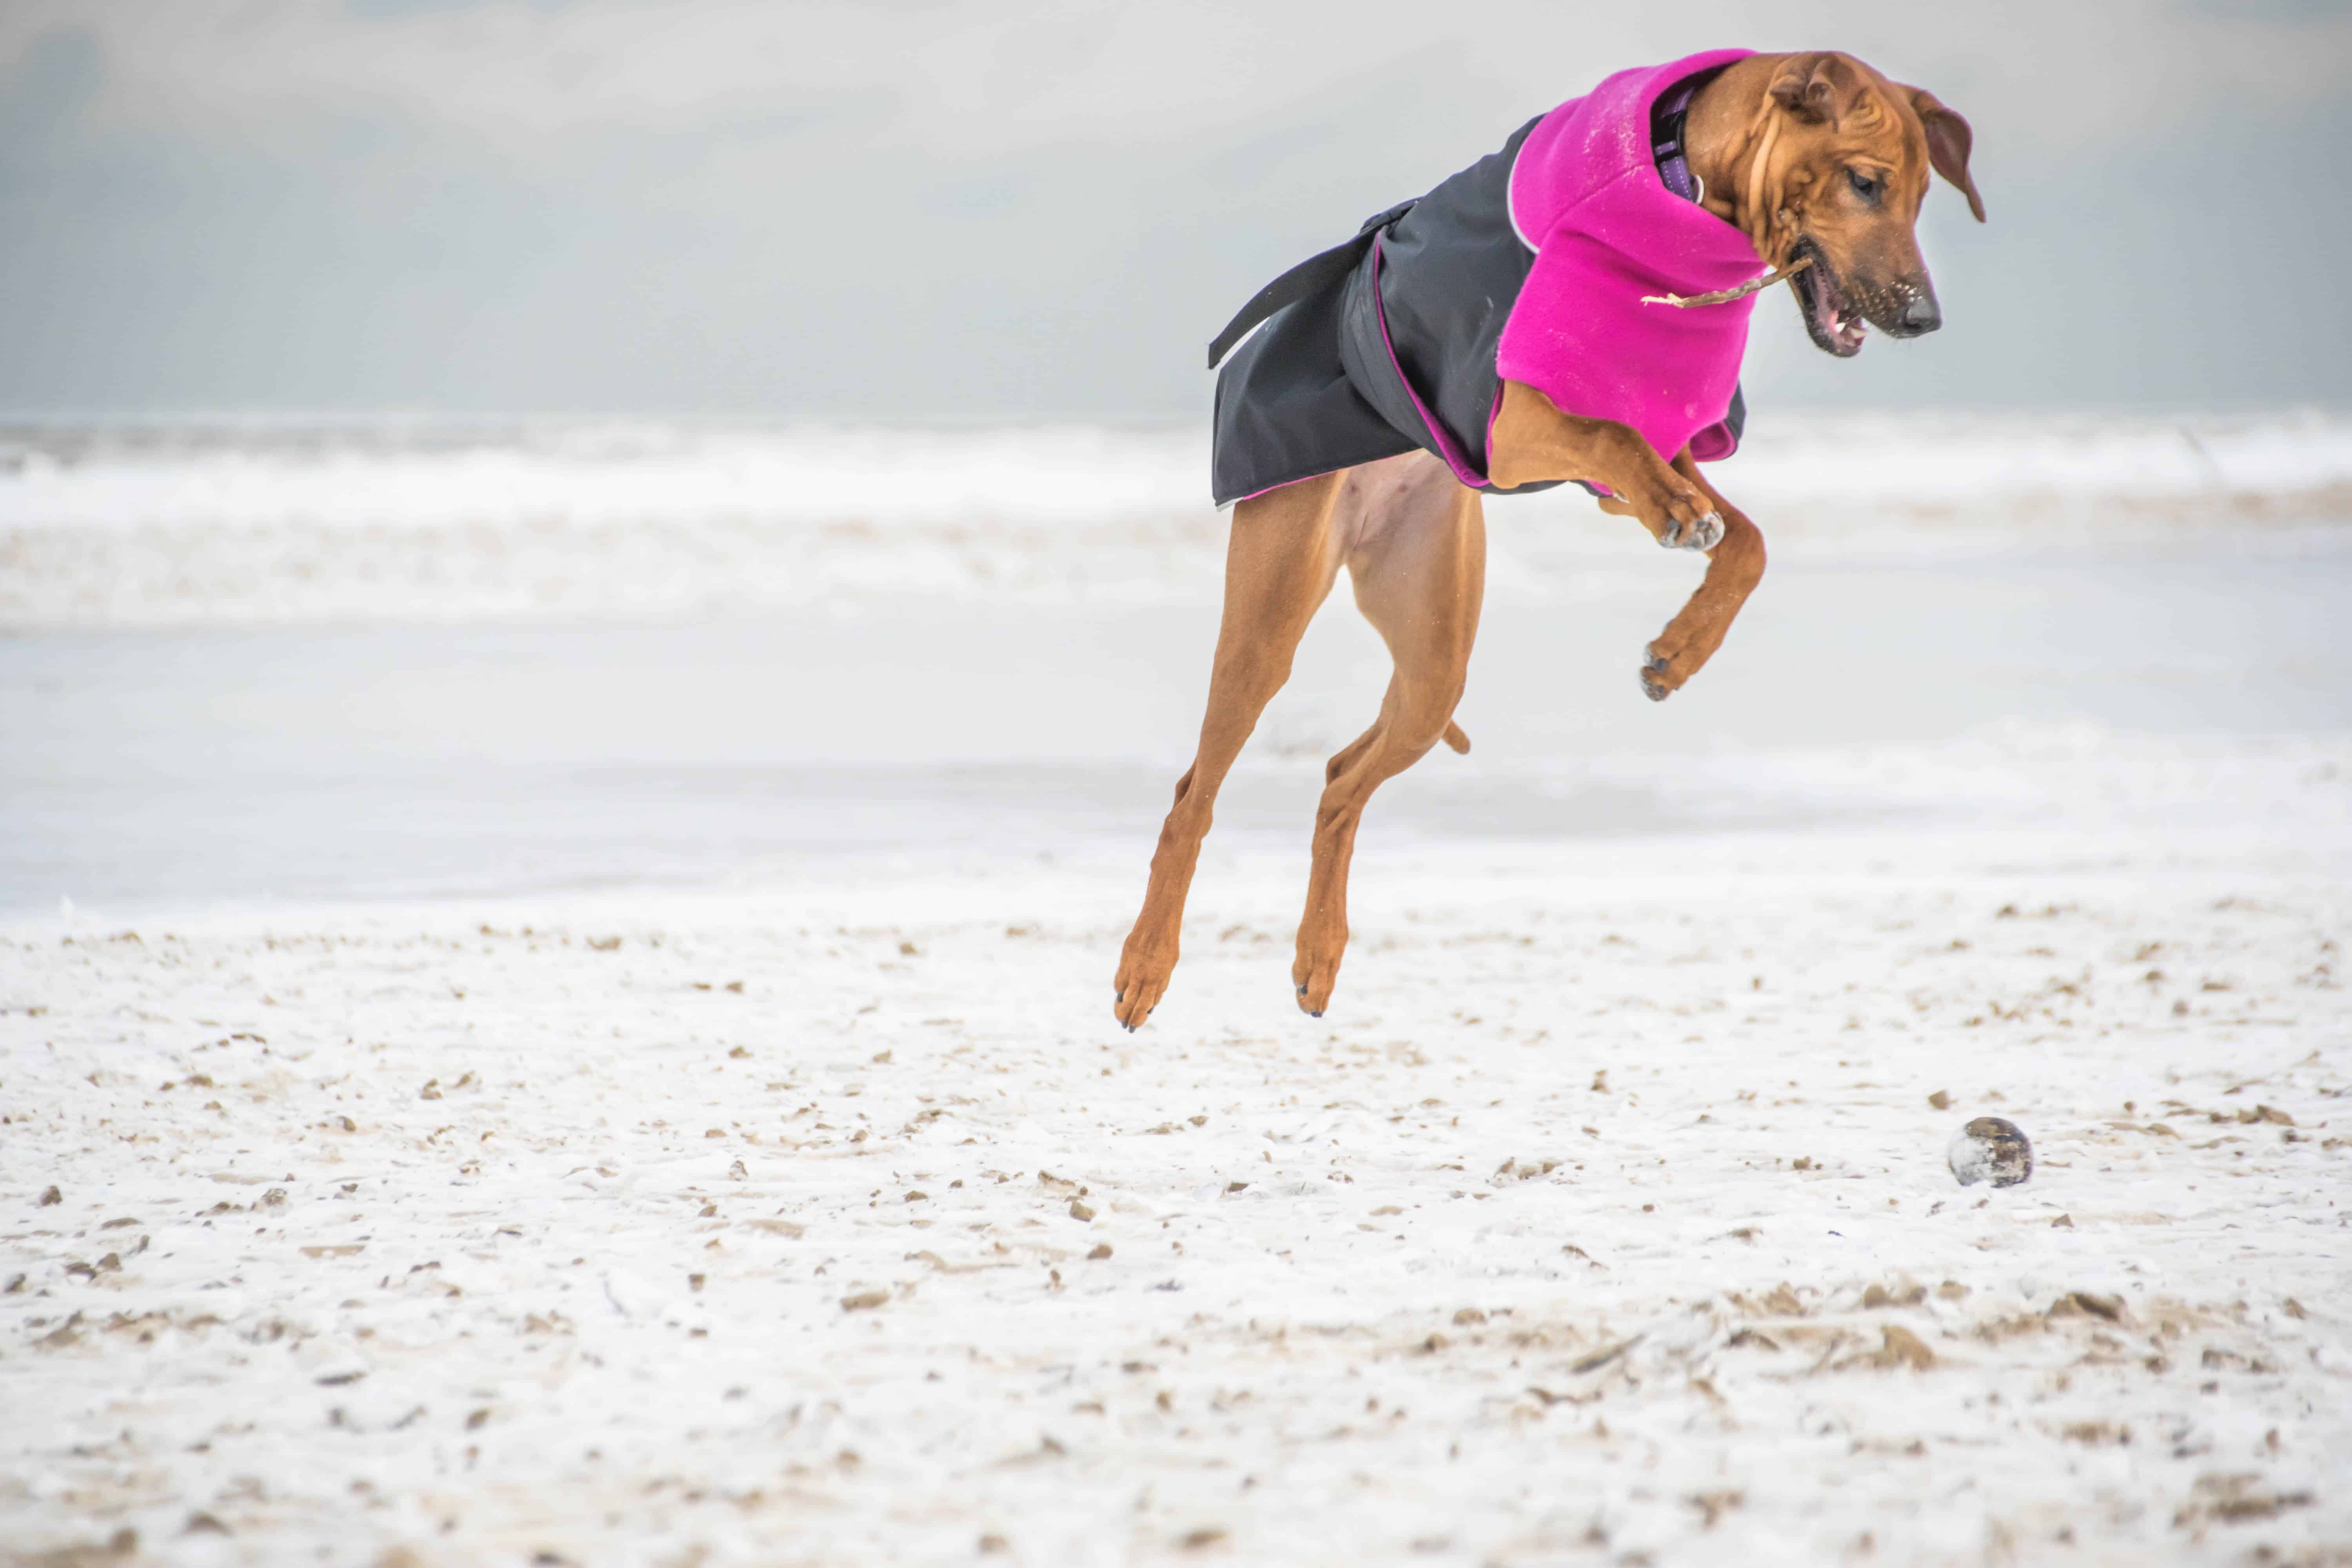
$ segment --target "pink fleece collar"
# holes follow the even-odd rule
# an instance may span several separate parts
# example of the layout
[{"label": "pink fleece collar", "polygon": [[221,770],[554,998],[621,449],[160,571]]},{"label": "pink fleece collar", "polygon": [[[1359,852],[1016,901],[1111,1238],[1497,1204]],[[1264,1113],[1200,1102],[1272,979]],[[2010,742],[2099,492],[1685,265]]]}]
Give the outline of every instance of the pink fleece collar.
[{"label": "pink fleece collar", "polygon": [[1730,48],[1618,73],[1544,117],[1520,148],[1509,186],[1512,221],[1538,254],[1499,341],[1496,373],[1540,390],[1567,413],[1631,424],[1668,460],[1688,445],[1702,459],[1729,455],[1721,426],[1736,386],[1755,298],[1690,310],[1641,302],[1647,295],[1705,293],[1753,279],[1762,266],[1747,235],[1665,187],[1654,164],[1650,135],[1651,105],[1662,93],[1693,74],[1746,58],[1753,52]]}]

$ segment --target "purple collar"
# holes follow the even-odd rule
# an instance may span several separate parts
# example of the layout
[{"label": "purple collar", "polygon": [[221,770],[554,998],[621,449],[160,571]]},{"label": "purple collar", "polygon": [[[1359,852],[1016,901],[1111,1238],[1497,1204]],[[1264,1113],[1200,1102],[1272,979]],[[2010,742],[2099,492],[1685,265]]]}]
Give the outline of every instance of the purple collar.
[{"label": "purple collar", "polygon": [[1656,100],[1652,111],[1652,152],[1662,183],[1675,195],[1696,204],[1702,197],[1701,183],[1687,164],[1685,144],[1686,111],[1697,90],[1718,74],[1719,68],[1693,75],[1669,89]]}]

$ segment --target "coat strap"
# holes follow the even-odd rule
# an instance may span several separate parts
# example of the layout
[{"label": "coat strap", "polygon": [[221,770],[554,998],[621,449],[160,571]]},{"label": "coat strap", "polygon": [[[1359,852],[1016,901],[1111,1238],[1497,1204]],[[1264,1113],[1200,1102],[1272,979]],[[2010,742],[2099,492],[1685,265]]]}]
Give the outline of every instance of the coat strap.
[{"label": "coat strap", "polygon": [[1301,261],[1260,289],[1212,342],[1208,348],[1207,368],[1215,369],[1223,358],[1250,331],[1290,304],[1312,295],[1343,279],[1360,262],[1371,247],[1374,237],[1403,216],[1418,201],[1415,197],[1366,220],[1353,238]]}]

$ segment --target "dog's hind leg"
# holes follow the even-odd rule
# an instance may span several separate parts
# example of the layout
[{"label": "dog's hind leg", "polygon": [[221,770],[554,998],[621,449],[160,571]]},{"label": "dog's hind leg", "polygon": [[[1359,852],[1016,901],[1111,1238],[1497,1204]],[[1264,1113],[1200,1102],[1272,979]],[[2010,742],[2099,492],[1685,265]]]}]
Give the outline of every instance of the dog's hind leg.
[{"label": "dog's hind leg", "polygon": [[1343,550],[1339,504],[1351,472],[1343,470],[1287,485],[1236,503],[1231,523],[1223,607],[1208,700],[1193,765],[1179,782],[1155,851],[1144,905],[1124,945],[1115,981],[1115,1016],[1130,1031],[1143,1023],[1163,995],[1179,956],[1182,913],[1202,842],[1210,827],[1217,792],[1267,703],[1288,679],[1296,648],[1334,583]]},{"label": "dog's hind leg", "polygon": [[1418,458],[1395,472],[1393,489],[1370,500],[1347,556],[1356,603],[1390,647],[1395,668],[1372,728],[1330,760],[1316,820],[1309,888],[1297,936],[1293,977],[1300,1007],[1318,1016],[1328,1004],[1348,939],[1346,883],[1363,807],[1380,784],[1408,768],[1442,740],[1465,752],[1468,742],[1451,719],[1464,689],[1483,598],[1485,535],[1481,500],[1433,458]]}]

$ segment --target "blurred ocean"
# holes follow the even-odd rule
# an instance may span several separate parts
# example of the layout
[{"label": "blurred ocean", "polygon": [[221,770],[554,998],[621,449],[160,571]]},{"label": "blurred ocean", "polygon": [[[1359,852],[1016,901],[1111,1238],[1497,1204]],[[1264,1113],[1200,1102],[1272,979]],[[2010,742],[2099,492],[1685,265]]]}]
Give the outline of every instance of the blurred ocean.
[{"label": "blurred ocean", "polygon": [[[0,426],[0,629],[633,618],[900,594],[1129,603],[1214,596],[1224,521],[1207,505],[1203,434],[1078,427],[935,431],[556,422],[334,425],[215,421],[101,428]],[[2211,533],[2242,549],[2326,549],[2352,535],[2352,416],[2311,411],[2235,416],[1761,414],[1741,455],[1717,468],[1719,484],[1762,524],[1777,552],[1823,548],[1848,558],[2011,550],[2142,548]],[[1587,555],[1617,556],[1633,525],[1603,518],[1579,491],[1495,502],[1496,589],[1575,593]]]},{"label": "blurred ocean", "polygon": [[[1224,520],[1208,506],[1199,434],[1081,429],[920,432],[554,424],[344,428],[217,424],[0,435],[0,916],[79,905],[109,912],[331,898],[483,896],[570,886],[744,885],[1094,861],[1137,879],[1198,727],[1217,620]],[[1637,692],[1639,650],[1686,595],[1701,565],[1570,491],[1492,503],[1489,597],[1461,717],[1475,751],[1435,753],[1379,795],[1358,862],[1462,842],[1721,834],[1737,858],[1810,865],[1834,840],[1907,858],[2099,857],[2119,842],[2221,864],[2266,845],[2328,867],[2352,854],[2352,418],[2292,413],[2248,417],[1762,416],[1718,479],[1765,528],[1773,564],[1718,658],[1665,705]],[[1318,621],[1221,804],[1211,854],[1302,858],[1322,761],[1370,721],[1388,674],[1385,650],[1339,595]]]}]

